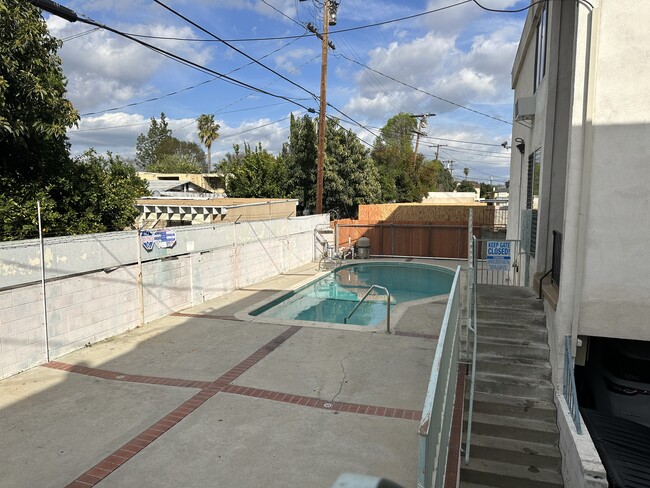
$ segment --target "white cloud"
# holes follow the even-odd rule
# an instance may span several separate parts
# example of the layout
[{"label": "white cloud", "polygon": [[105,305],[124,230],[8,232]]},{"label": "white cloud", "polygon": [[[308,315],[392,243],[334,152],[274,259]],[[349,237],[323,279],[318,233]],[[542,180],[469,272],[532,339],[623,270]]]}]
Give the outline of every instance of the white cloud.
[{"label": "white cloud", "polygon": [[312,58],[317,54],[314,49],[306,48],[300,48],[278,54],[274,61],[276,66],[289,73],[296,74],[300,74],[299,68],[296,64],[302,64],[302,62]]},{"label": "white cloud", "polygon": [[[96,109],[123,103],[136,98],[143,98],[159,92],[153,85],[152,78],[158,74],[171,62],[162,56],[130,40],[124,39],[106,31],[100,30],[76,39],[67,41],[59,52],[68,82],[68,96],[78,110],[82,113]],[[191,43],[169,40],[155,42],[158,46],[199,64],[205,64],[212,58],[211,49]],[[195,37],[188,27],[176,27],[157,24],[149,26],[140,25],[120,26],[120,30],[156,35],[163,35],[171,37]],[[79,28],[59,18],[51,17],[47,20],[50,33],[59,38],[64,38],[79,32]]]},{"label": "white cloud", "polygon": [[369,74],[365,69],[356,72],[357,92],[348,101],[346,109],[359,112],[371,118],[384,118],[403,110],[415,112],[426,110],[442,114],[459,108],[421,92],[423,91],[462,105],[502,102],[511,97],[509,83],[510,69],[517,47],[518,31],[509,25],[489,33],[473,36],[464,51],[457,38],[432,32],[406,42],[394,42],[384,48],[376,48],[369,52],[367,65],[373,69],[421,90],[415,90],[377,74],[372,75],[372,83],[368,82]]}]

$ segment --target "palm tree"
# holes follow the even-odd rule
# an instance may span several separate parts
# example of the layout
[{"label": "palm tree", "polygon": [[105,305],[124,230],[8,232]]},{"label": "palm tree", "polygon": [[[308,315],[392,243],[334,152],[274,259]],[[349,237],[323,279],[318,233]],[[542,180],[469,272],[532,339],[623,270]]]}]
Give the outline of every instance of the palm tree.
[{"label": "palm tree", "polygon": [[465,174],[465,179],[467,179],[469,172],[469,168],[465,167],[463,170],[464,176]]},{"label": "palm tree", "polygon": [[208,172],[211,172],[211,149],[212,143],[218,139],[220,126],[219,124],[215,123],[213,114],[202,114],[197,119],[198,136],[202,143],[206,146],[208,154]]}]

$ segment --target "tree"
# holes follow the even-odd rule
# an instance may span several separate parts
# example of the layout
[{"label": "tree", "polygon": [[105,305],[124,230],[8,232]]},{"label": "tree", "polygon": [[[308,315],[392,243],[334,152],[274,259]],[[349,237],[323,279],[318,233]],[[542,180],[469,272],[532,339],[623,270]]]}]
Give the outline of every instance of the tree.
[{"label": "tree", "polygon": [[[341,127],[336,119],[328,119],[327,126],[323,192],[323,205],[326,210],[337,210],[342,218],[356,216],[359,204],[379,203],[381,190],[378,171],[367,150],[361,143],[354,133]],[[315,206],[315,188],[310,194],[309,207]]]},{"label": "tree", "polygon": [[494,187],[491,185],[487,183],[480,183],[480,197],[483,198],[492,198],[493,196],[494,191]]},{"label": "tree", "polygon": [[457,192],[475,192],[475,189],[472,183],[467,180],[463,180],[463,181],[459,183],[456,189]]},{"label": "tree", "polygon": [[0,240],[28,239],[38,237],[37,207],[36,202],[40,200],[43,232],[46,236],[68,235],[123,230],[132,224],[136,215],[135,199],[148,194],[146,182],[137,177],[134,167],[108,153],[106,158],[99,155],[92,149],[74,160],[66,159],[60,174],[50,176],[47,182],[27,180],[18,185],[10,178],[0,178],[0,213],[4,216],[0,230]]},{"label": "tree", "polygon": [[253,152],[247,144],[244,148],[244,155],[239,156],[239,147],[236,148],[237,157],[227,154],[222,164],[223,171],[226,176],[226,192],[230,197],[241,198],[287,198],[289,193],[286,181],[286,166],[267,151],[259,144]]},{"label": "tree", "polygon": [[315,194],[317,159],[317,139],[315,122],[307,114],[297,120],[291,114],[289,141],[283,145],[282,151],[279,157],[287,169],[287,185],[290,197],[299,199],[300,211],[306,208],[310,201],[315,205]]},{"label": "tree", "polygon": [[423,155],[417,155],[414,163],[413,135],[417,128],[417,120],[409,113],[401,113],[388,120],[385,126],[380,130],[380,134],[375,141],[372,157],[380,173],[381,194],[382,201],[410,202],[419,201],[430,191],[434,189],[430,180],[431,171],[423,167],[424,159]]},{"label": "tree", "polygon": [[165,114],[161,112],[160,123],[153,116],[150,120],[150,125],[146,135],[141,133],[138,137],[136,143],[136,163],[140,169],[145,169],[150,165],[156,163],[160,146],[168,139],[172,138],[172,131],[168,126]]},{"label": "tree", "polygon": [[465,178],[466,180],[467,178],[470,170],[469,169],[469,168],[465,167],[463,170],[463,171]]},{"label": "tree", "polygon": [[[168,126],[165,114],[161,113],[160,122],[152,117],[147,134],[140,134],[137,139],[136,146],[136,162],[138,167],[147,171],[155,172],[182,173],[190,172],[201,173],[207,169],[205,162],[205,154],[199,145],[190,141],[182,141],[173,136],[172,130]],[[193,171],[186,171],[189,167]]]},{"label": "tree", "polygon": [[211,160],[211,147],[214,141],[218,140],[220,125],[214,122],[214,115],[210,114],[209,115],[203,114],[198,117],[197,122],[198,136],[202,143],[206,146],[208,154],[208,164],[207,169],[209,173],[212,169]]},{"label": "tree", "polygon": [[66,84],[57,50],[62,44],[48,33],[45,21],[40,16],[39,11],[28,2],[13,0],[2,0],[0,5],[0,165],[5,176],[21,180],[41,177],[45,180],[53,173],[57,172],[57,162],[68,158],[68,145],[65,131],[77,123],[78,115],[70,101],[65,98]]}]

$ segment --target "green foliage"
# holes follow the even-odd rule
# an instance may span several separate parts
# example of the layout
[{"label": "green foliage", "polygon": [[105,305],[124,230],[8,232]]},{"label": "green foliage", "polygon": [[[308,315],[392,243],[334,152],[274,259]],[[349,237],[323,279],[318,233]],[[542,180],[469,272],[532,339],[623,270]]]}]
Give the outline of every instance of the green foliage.
[{"label": "green foliage", "polygon": [[207,171],[211,172],[211,147],[214,141],[218,140],[220,125],[214,122],[214,115],[201,114],[197,119],[198,136],[202,143],[206,146],[208,153],[208,162]]},{"label": "green foliage", "polygon": [[467,180],[463,180],[463,181],[459,183],[456,189],[457,192],[475,192],[474,186],[471,182]]},{"label": "green foliage", "polygon": [[[188,172],[199,173],[207,170],[204,152],[198,144],[188,141],[182,141],[173,136],[172,130],[168,126],[165,114],[161,112],[160,122],[152,117],[147,134],[139,134],[136,143],[136,162],[138,167],[153,172],[184,173]],[[185,171],[189,167],[193,171]]]},{"label": "green foliage", "polygon": [[230,197],[241,198],[287,198],[289,193],[286,182],[287,178],[286,166],[267,151],[260,144],[252,152],[249,146],[245,145],[244,155],[240,155],[238,145],[235,149],[236,155],[227,155],[222,164],[222,168],[226,176],[226,192]]},{"label": "green foliage", "polygon": [[[379,203],[381,191],[378,171],[366,148],[362,144],[352,131],[343,129],[335,119],[328,119],[327,123],[326,144],[326,156],[324,168],[323,199],[323,207],[326,211],[337,210],[342,218],[356,216],[359,204]],[[315,207],[315,188],[313,194],[313,201]]]},{"label": "green foliage", "polygon": [[26,175],[30,178],[40,175],[46,178],[48,173],[56,173],[56,164],[50,166],[49,162],[67,158],[67,147],[66,130],[77,122],[78,116],[71,103],[65,98],[66,85],[57,51],[61,42],[49,35],[45,21],[41,17],[39,11],[28,2],[13,0],[0,0],[0,165],[4,174],[19,177]]},{"label": "green foliage", "polygon": [[108,153],[106,157],[99,156],[94,150],[90,150],[75,160],[67,160],[59,175],[53,176],[45,183],[35,179],[19,182],[16,178],[0,177],[0,212],[5,217],[0,227],[0,240],[28,239],[38,237],[37,206],[36,202],[40,201],[44,236],[57,236],[121,230],[131,226],[137,213],[134,203],[137,197],[148,195],[146,182],[138,178],[134,168]]},{"label": "green foliage", "polygon": [[494,188],[492,185],[485,183],[480,183],[480,197],[483,198],[489,198],[487,199],[493,198]]},{"label": "green foliage", "polygon": [[317,159],[317,137],[315,123],[307,114],[297,120],[291,114],[289,141],[284,144],[280,158],[287,169],[287,184],[290,198],[298,198],[300,210],[307,208],[308,204],[315,205],[315,194]]}]

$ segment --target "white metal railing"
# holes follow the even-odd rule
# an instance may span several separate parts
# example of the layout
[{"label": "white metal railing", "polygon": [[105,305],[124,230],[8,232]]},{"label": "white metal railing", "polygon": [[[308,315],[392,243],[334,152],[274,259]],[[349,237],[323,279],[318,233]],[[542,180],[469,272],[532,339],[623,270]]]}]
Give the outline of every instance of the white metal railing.
[{"label": "white metal railing", "polygon": [[582,434],[581,430],[580,414],[576,391],[573,360],[571,352],[571,336],[567,335],[565,338],[565,353],[564,370],[563,393],[576,429],[578,435]]},{"label": "white metal railing", "polygon": [[468,284],[470,288],[468,295],[469,300],[467,305],[468,323],[467,343],[470,339],[469,335],[471,331],[473,337],[471,361],[471,373],[468,412],[468,419],[466,437],[465,453],[464,464],[469,464],[471,445],[471,438],[473,411],[473,405],[475,388],[476,368],[477,336],[478,336],[477,321],[477,274],[476,270],[477,260],[477,240],[475,236],[472,236],[472,243],[469,269]]},{"label": "white metal railing", "polygon": [[435,353],[431,374],[419,429],[419,445],[418,488],[443,487],[447,462],[458,368],[460,325],[460,273],[461,267],[457,266],[446,308]]},{"label": "white metal railing", "polygon": [[367,298],[373,290],[377,289],[382,290],[386,294],[387,300],[386,299],[387,316],[386,320],[387,328],[386,333],[389,334],[391,333],[390,326],[390,315],[391,295],[387,288],[379,285],[372,285],[367,291],[362,298],[348,315],[348,316],[344,318],[344,322],[346,325],[349,318],[354,314],[359,307]]}]

